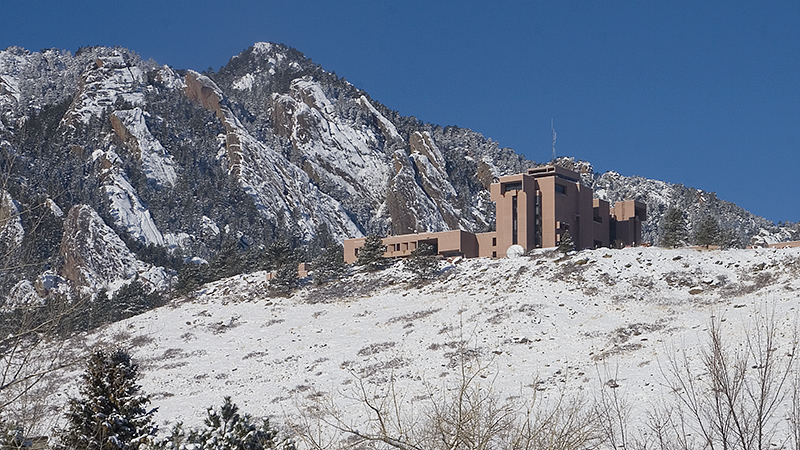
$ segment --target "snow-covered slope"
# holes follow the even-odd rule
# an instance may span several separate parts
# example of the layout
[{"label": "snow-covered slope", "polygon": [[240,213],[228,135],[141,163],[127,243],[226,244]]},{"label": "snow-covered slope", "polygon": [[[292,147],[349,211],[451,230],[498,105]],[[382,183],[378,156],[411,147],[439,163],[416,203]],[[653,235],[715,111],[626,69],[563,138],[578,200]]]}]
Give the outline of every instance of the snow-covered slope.
[{"label": "snow-covered slope", "polygon": [[[736,344],[744,339],[744,331],[774,311],[781,350],[786,346],[797,321],[800,281],[800,249],[707,251],[630,248],[584,251],[565,257],[555,251],[542,251],[516,259],[475,259],[443,264],[440,278],[421,288],[410,287],[401,263],[377,274],[355,273],[339,283],[302,289],[287,299],[267,295],[264,272],[240,276],[207,285],[191,297],[110,326],[82,340],[87,346],[102,343],[127,346],[142,365],[142,388],[152,395],[160,424],[182,421],[189,425],[200,424],[206,407],[218,403],[229,394],[243,410],[258,416],[269,415],[281,424],[298,414],[297,406],[307,397],[322,391],[345,406],[358,378],[377,391],[388,389],[391,376],[408,399],[426,394],[425,386],[452,387],[459,377],[453,363],[455,345],[463,339],[495,373],[494,388],[503,395],[516,395],[534,388],[546,395],[558,395],[562,389],[591,397],[610,379],[634,409],[630,417],[642,420],[648,408],[668,395],[664,378],[665,364],[685,351],[695,365],[712,315],[722,319],[726,335]],[[363,410],[352,406],[349,419],[363,420]],[[63,386],[63,393],[75,393],[74,381]]]}]

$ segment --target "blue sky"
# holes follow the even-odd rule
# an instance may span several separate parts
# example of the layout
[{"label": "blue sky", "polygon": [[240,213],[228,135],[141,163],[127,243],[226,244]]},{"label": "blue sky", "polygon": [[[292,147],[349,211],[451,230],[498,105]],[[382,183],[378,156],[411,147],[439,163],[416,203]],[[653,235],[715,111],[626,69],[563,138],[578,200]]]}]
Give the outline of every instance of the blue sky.
[{"label": "blue sky", "polygon": [[614,170],[625,175],[639,175],[708,190],[772,221],[800,221],[800,184],[796,173],[800,167],[800,3],[793,1],[748,2],[738,1],[593,1],[393,2],[380,0],[340,2],[309,0],[283,1],[152,1],[123,2],[30,0],[4,3],[0,20],[0,49],[14,44],[33,50],[55,47],[73,51],[85,45],[121,45],[175,68],[216,69],[257,41],[283,42],[370,93],[372,98],[402,113],[432,123],[470,128],[539,162],[551,159],[551,118],[557,131],[557,154],[592,161],[596,171]]}]

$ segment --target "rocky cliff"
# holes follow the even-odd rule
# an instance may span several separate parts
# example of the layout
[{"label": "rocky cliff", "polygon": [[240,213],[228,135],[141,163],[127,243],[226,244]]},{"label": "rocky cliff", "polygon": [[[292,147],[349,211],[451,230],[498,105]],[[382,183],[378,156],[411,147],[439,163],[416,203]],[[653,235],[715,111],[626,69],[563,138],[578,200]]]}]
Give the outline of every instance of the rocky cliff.
[{"label": "rocky cliff", "polygon": [[[225,249],[258,250],[279,239],[314,250],[321,238],[337,240],[373,233],[385,234],[462,229],[477,232],[491,229],[495,213],[487,188],[497,177],[525,170],[534,163],[471,130],[423,123],[413,117],[404,117],[370,98],[369,94],[322,68],[296,50],[283,45],[259,43],[235,56],[217,72],[183,71],[141,60],[135,52],[120,48],[91,47],[72,52],[54,50],[31,52],[14,46],[0,52],[0,174],[4,191],[0,208],[0,238],[7,253],[0,281],[4,286],[47,274],[60,276],[73,284],[91,288],[107,287],[144,273],[136,261],[160,265],[167,257],[200,262],[210,260]],[[598,196],[612,201],[633,198],[646,201],[650,209],[644,237],[656,240],[659,215],[672,203],[690,210],[690,219],[709,211],[720,216],[721,225],[736,228],[744,240],[773,224],[740,211],[704,192],[688,193],[680,186],[616,174],[594,174],[588,162],[580,167]]]}]

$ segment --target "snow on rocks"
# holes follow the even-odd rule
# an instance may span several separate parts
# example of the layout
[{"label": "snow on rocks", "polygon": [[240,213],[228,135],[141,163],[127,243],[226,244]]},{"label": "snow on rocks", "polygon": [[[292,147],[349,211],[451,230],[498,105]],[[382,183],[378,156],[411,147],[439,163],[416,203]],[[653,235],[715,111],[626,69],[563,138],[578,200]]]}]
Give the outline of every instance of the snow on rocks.
[{"label": "snow on rocks", "polygon": [[95,292],[102,288],[107,288],[111,293],[125,282],[136,276],[153,287],[165,287],[170,277],[165,273],[163,268],[155,268],[138,260],[114,231],[106,225],[94,209],[86,205],[76,205],[70,209],[64,222],[65,233],[60,246],[60,256],[64,259],[62,275],[86,292]]},{"label": "snow on rocks", "polygon": [[138,197],[137,193],[120,168],[119,157],[113,150],[113,148],[106,151],[98,150],[94,152],[92,156],[93,160],[98,161],[102,168],[101,172],[103,183],[100,189],[106,196],[110,202],[109,213],[113,219],[115,224],[126,230],[134,238],[146,244],[164,246],[164,239],[161,233],[157,228],[149,212],[144,206]]},{"label": "snow on rocks", "polygon": [[232,88],[239,90],[252,90],[253,85],[255,81],[254,75],[248,73],[236,80],[232,84]]},{"label": "snow on rocks", "polygon": [[[186,77],[186,92],[189,97],[199,102],[206,108],[213,111],[226,129],[224,141],[229,172],[238,179],[245,191],[252,196],[256,204],[268,220],[287,222],[296,221],[299,229],[307,239],[315,235],[316,225],[325,223],[335,238],[340,239],[362,235],[358,227],[352,220],[339,202],[319,190],[307,173],[286,159],[283,155],[252,136],[244,127],[226,104],[222,92],[211,79],[194,71],[189,71]],[[299,217],[292,217],[292,211],[296,211]]]},{"label": "snow on rocks", "polygon": [[9,193],[4,190],[0,189],[0,243],[4,243],[9,248],[13,248],[19,246],[24,238],[25,232],[20,215],[19,204],[13,199]]},{"label": "snow on rocks", "polygon": [[751,238],[750,245],[754,247],[766,247],[783,242],[791,241],[796,238],[795,233],[784,227],[772,231],[761,228],[758,233]]},{"label": "snow on rocks", "polygon": [[24,70],[29,64],[28,60],[30,53],[26,50],[16,47],[11,47],[3,51],[0,51],[0,107],[8,107],[15,106],[21,99],[20,83],[21,79],[24,75]]},{"label": "snow on rocks", "polygon": [[204,214],[201,218],[201,227],[203,231],[209,233],[213,236],[217,236],[220,232],[219,228],[215,222]]},{"label": "snow on rocks", "polygon": [[182,77],[178,76],[169,66],[165,65],[160,69],[159,69],[156,75],[156,80],[167,88],[170,89],[185,89],[186,85]]},{"label": "snow on rocks", "polygon": [[375,108],[366,97],[362,95],[358,101],[360,105],[368,110],[376,119],[379,127],[384,134],[386,139],[390,141],[392,140],[403,141],[402,137],[398,132],[393,123],[392,123]]},{"label": "snow on rocks", "polygon": [[53,200],[49,198],[45,200],[45,204],[56,217],[63,217],[64,214],[60,207],[56,204],[54,200]]},{"label": "snow on rocks", "polygon": [[[141,88],[145,82],[143,70],[135,66],[126,66],[122,61],[121,55],[115,53],[98,59],[95,69],[84,72],[80,84],[78,93],[63,120],[68,124],[75,121],[87,124],[92,116],[100,116],[106,108],[114,106],[119,99],[134,106],[144,106],[144,96]],[[105,65],[101,62],[107,60],[109,64]]]},{"label": "snow on rocks", "polygon": [[129,149],[142,164],[142,169],[149,180],[153,180],[158,185],[164,187],[173,187],[177,178],[172,157],[167,152],[158,140],[153,137],[146,125],[143,110],[137,107],[131,110],[118,110],[111,114],[111,122],[115,131]]},{"label": "snow on rocks", "polygon": [[290,138],[294,146],[308,156],[308,161],[315,177],[324,179],[326,184],[334,185],[339,189],[347,192],[350,197],[363,197],[373,202],[381,202],[386,190],[386,182],[390,175],[387,165],[387,156],[375,145],[376,137],[371,129],[355,129],[335,116],[333,105],[324,95],[318,82],[301,78],[292,81],[292,95],[273,95],[272,101],[277,119],[276,131]]}]

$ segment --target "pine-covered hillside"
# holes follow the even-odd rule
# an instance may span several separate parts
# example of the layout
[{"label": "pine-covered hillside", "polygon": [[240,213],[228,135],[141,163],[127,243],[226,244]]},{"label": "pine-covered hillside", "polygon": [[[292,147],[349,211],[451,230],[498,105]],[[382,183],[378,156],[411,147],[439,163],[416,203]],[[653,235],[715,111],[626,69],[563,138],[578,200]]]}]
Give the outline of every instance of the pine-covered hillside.
[{"label": "pine-covered hillside", "polygon": [[[263,254],[273,243],[288,243],[297,259],[309,261],[346,237],[460,229],[481,232],[492,228],[494,211],[487,187],[498,176],[519,172],[535,163],[471,130],[424,123],[413,117],[403,117],[362,90],[321,67],[295,49],[280,44],[258,43],[236,56],[219,71],[180,70],[142,59],[133,51],[122,48],[88,47],[72,52],[52,49],[35,52],[12,46],[0,52],[0,289],[10,302],[28,302],[54,295],[73,298],[107,290],[112,297],[121,287],[136,281],[147,295],[255,269],[275,268]],[[645,199],[650,209],[645,237],[655,241],[660,216],[669,204],[684,208],[692,222],[707,212],[718,215],[722,227],[734,227],[743,241],[772,225],[712,196],[665,183],[612,174],[592,175],[588,181],[604,199]]]}]

